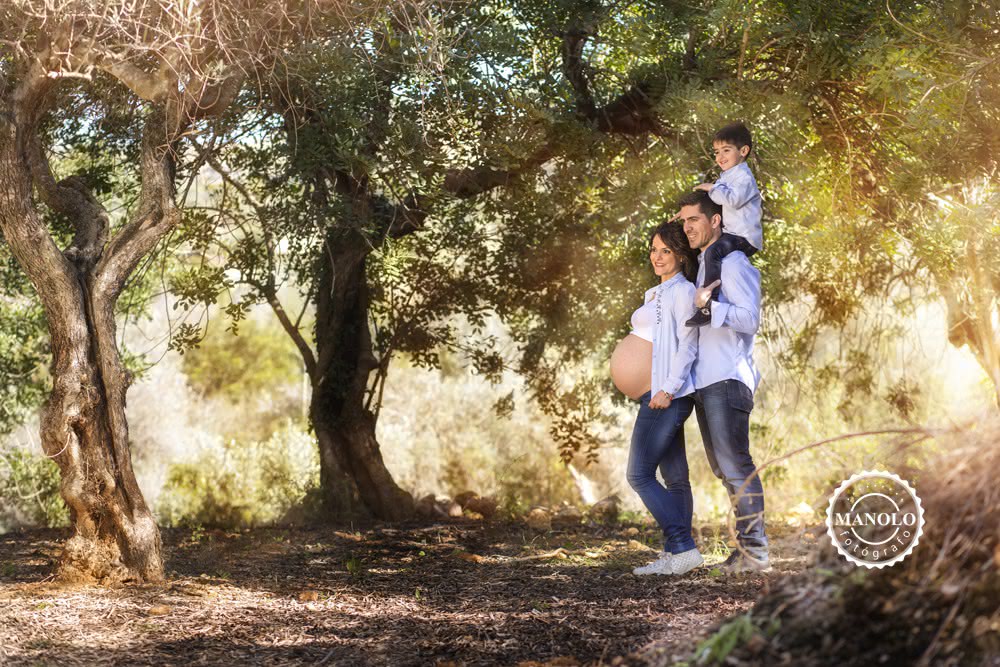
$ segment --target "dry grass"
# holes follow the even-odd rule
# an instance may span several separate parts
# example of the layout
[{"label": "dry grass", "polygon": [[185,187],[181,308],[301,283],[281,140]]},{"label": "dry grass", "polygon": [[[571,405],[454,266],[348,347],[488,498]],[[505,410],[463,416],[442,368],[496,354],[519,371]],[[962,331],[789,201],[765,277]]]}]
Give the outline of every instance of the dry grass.
[{"label": "dry grass", "polygon": [[[759,592],[782,574],[799,570],[805,558],[794,534],[778,540],[774,573],[725,578],[706,568],[681,578],[636,578],[629,571],[653,555],[644,542],[655,543],[654,530],[647,526],[582,526],[536,535],[519,524],[492,524],[459,520],[453,523],[374,528],[361,531],[326,529],[302,530],[262,529],[244,533],[168,531],[165,535],[169,581],[162,585],[126,588],[60,587],[48,580],[63,533],[55,531],[9,534],[0,540],[0,663],[12,665],[351,664],[421,665],[451,662],[466,665],[518,664],[523,661],[557,662],[551,664],[643,663],[655,656],[685,656],[704,629],[721,617],[747,609]],[[705,530],[704,548],[709,549],[711,531]]]},{"label": "dry grass", "polygon": [[[943,452],[920,472],[899,470],[905,476],[917,480],[915,487],[925,510],[924,532],[917,547],[904,561],[886,569],[867,570],[846,562],[825,539],[810,568],[784,582],[754,605],[749,625],[744,624],[739,645],[726,655],[729,664],[750,665],[919,665],[1000,665],[1000,489],[995,476],[1000,467],[1000,423],[985,423],[940,437]],[[740,624],[730,624],[722,633],[738,630]]]}]

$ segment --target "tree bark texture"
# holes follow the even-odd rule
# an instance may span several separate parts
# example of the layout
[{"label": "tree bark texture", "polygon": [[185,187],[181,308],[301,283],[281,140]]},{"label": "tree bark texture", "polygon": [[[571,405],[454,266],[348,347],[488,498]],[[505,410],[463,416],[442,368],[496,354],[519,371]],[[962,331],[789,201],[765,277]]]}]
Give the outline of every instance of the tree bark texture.
[{"label": "tree bark texture", "polygon": [[[52,390],[42,408],[40,433],[43,450],[61,469],[61,495],[69,507],[73,530],[60,558],[59,573],[63,579],[107,582],[156,581],[164,576],[160,534],[136,480],[132,465],[126,416],[126,393],[132,378],[123,365],[116,341],[115,305],[131,273],[180,218],[174,200],[174,151],[179,138],[193,119],[227,104],[236,91],[231,78],[200,89],[198,100],[178,90],[176,77],[143,77],[141,70],[116,61],[100,65],[146,103],[142,113],[140,164],[141,187],[135,215],[111,235],[109,214],[80,177],[54,178],[38,127],[56,98],[60,67],[86,65],[76,61],[72,45],[63,34],[60,56],[44,51],[20,71],[16,86],[7,87],[0,113],[0,228],[16,259],[34,285],[45,310],[50,337]],[[73,225],[75,236],[65,251],[58,248],[40,213],[36,198]]]},{"label": "tree bark texture", "polygon": [[413,514],[412,496],[398,486],[385,466],[376,434],[376,418],[364,405],[369,376],[378,364],[373,354],[368,319],[369,296],[364,263],[370,247],[361,239],[351,243],[354,232],[346,232],[346,238],[328,240],[330,251],[320,260],[316,320],[316,367],[310,413],[320,449],[321,479],[325,502],[331,517],[367,516],[387,520],[400,520]]}]

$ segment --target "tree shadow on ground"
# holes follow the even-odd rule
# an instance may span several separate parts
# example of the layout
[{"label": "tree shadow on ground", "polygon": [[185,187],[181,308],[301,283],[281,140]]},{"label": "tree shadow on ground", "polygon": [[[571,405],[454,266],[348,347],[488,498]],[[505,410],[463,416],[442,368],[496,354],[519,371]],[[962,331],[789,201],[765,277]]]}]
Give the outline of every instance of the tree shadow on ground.
[{"label": "tree shadow on ground", "polygon": [[[430,525],[403,525],[360,531],[331,528],[234,531],[164,530],[169,580],[163,584],[117,589],[81,588],[69,590],[22,582],[39,581],[52,572],[39,562],[54,552],[63,536],[54,532],[0,538],[0,560],[17,559],[17,576],[3,579],[8,594],[0,599],[0,615],[9,631],[0,631],[0,655],[10,664],[260,664],[365,664],[422,665],[445,661],[469,665],[506,664],[571,658],[583,665],[626,655],[638,665],[651,646],[684,657],[701,631],[720,617],[745,609],[784,570],[800,568],[800,560],[790,560],[771,574],[726,578],[706,567],[683,577],[634,578],[630,569],[655,555],[642,542],[655,542],[655,534],[634,527],[582,525],[538,535],[519,525],[460,521]],[[74,629],[58,621],[74,615]]]}]

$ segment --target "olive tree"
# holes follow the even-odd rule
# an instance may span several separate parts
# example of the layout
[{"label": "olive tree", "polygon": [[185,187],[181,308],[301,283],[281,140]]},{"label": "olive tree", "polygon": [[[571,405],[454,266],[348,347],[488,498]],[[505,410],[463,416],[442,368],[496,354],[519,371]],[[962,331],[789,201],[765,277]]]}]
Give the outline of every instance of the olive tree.
[{"label": "olive tree", "polygon": [[[18,264],[30,280],[44,309],[50,342],[52,390],[41,411],[41,443],[46,454],[55,460],[61,471],[61,494],[69,508],[74,531],[63,551],[60,566],[62,576],[110,581],[160,579],[164,572],[159,531],[133,474],[125,409],[132,374],[125,368],[116,340],[116,302],[137,267],[177,225],[181,216],[176,181],[180,164],[193,174],[199,166],[185,157],[189,137],[212,132],[212,123],[223,115],[246,82],[262,82],[287,43],[300,40],[321,8],[311,3],[239,0],[170,1],[12,0],[0,7],[0,230]],[[127,193],[101,193],[85,172],[60,173],[58,129],[69,124],[95,136],[111,123],[123,141],[122,155],[137,184],[134,201],[120,201]],[[348,18],[347,8],[326,2],[322,9],[341,19]]]}]

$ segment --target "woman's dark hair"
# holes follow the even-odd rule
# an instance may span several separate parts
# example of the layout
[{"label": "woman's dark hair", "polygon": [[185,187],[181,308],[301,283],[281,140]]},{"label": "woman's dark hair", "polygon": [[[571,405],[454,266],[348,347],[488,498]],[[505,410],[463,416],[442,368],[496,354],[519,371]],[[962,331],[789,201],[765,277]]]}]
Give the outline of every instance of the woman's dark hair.
[{"label": "woman's dark hair", "polygon": [[675,256],[680,264],[680,269],[685,278],[692,282],[696,280],[698,268],[697,253],[691,248],[681,222],[677,221],[667,221],[658,225],[652,232],[649,238],[649,245],[651,249],[655,237],[659,236],[662,242]]}]

